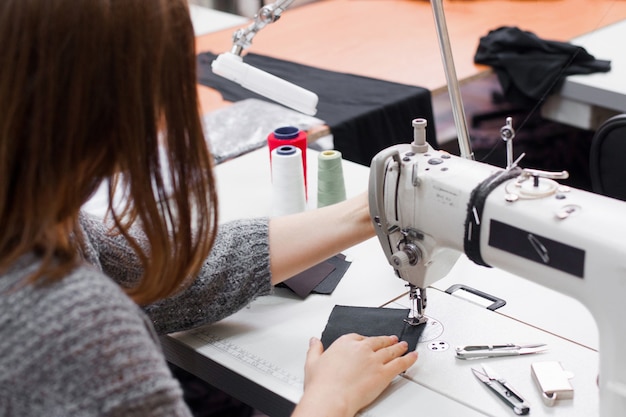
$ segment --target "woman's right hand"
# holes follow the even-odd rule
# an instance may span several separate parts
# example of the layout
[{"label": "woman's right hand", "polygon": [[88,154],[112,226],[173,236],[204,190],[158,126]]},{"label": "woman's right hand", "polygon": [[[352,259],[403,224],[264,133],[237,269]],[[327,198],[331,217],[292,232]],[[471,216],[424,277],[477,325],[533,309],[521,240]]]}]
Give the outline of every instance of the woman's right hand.
[{"label": "woman's right hand", "polygon": [[351,417],[375,400],[396,376],[411,367],[417,359],[417,352],[410,352],[403,356],[408,348],[406,342],[399,342],[396,336],[365,337],[357,334],[347,334],[337,339],[325,352],[320,339],[312,338],[306,360],[305,371],[304,394],[291,417],[313,416],[320,417]]}]

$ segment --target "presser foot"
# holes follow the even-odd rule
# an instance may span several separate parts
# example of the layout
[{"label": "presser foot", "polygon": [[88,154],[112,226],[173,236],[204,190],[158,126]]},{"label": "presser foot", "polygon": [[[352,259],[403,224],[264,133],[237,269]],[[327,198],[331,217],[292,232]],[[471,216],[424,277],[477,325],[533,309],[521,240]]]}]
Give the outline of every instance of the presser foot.
[{"label": "presser foot", "polygon": [[422,315],[423,316],[415,317],[410,317],[406,319],[404,319],[404,322],[412,326],[418,326],[424,324],[429,320],[426,316]]},{"label": "presser foot", "polygon": [[408,284],[409,290],[409,296],[411,307],[408,319],[404,319],[404,322],[410,325],[414,326],[418,326],[422,324],[425,324],[428,320],[426,316],[423,313],[426,306],[426,288],[419,288],[411,284]]}]

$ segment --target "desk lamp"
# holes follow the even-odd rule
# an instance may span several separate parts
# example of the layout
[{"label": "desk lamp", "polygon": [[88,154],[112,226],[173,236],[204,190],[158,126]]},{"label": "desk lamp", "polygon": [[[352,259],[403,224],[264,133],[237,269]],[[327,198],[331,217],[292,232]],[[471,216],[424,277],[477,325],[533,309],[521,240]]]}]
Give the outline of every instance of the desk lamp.
[{"label": "desk lamp", "polygon": [[308,115],[314,116],[317,111],[318,96],[310,91],[243,62],[242,52],[251,45],[253,37],[265,26],[278,20],[283,12],[294,0],[279,0],[271,4],[263,6],[255,15],[252,23],[245,28],[238,29],[233,35],[233,46],[231,51],[220,54],[212,63],[212,71],[216,74],[239,84],[245,88],[279,103]]}]

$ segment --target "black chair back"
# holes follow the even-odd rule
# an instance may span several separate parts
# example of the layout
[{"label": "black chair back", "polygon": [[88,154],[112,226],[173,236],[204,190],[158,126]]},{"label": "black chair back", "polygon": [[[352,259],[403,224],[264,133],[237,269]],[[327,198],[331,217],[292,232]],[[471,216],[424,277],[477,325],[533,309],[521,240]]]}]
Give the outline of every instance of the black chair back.
[{"label": "black chair back", "polygon": [[602,124],[596,132],[592,140],[590,155],[590,172],[593,192],[626,201],[626,114],[620,114],[610,118]]}]

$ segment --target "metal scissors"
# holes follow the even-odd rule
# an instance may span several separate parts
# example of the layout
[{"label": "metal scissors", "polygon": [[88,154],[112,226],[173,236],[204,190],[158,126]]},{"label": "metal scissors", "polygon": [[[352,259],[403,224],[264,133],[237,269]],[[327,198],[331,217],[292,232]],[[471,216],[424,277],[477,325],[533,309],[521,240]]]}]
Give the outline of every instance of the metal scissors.
[{"label": "metal scissors", "polygon": [[537,353],[547,350],[546,344],[530,344],[526,345],[506,344],[499,345],[472,345],[457,347],[456,350],[456,357],[460,359],[471,359],[520,355]]},{"label": "metal scissors", "polygon": [[504,402],[518,415],[527,415],[530,411],[530,406],[525,400],[506,380],[501,377],[491,368],[486,365],[481,364],[484,373],[476,369],[472,368],[472,371],[477,378],[486,385]]}]

